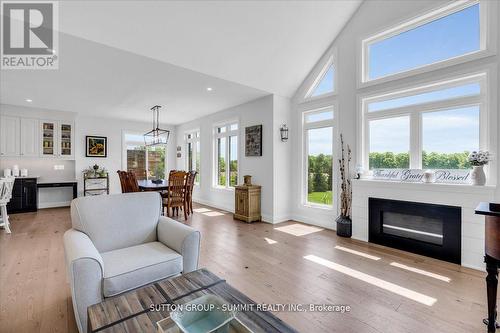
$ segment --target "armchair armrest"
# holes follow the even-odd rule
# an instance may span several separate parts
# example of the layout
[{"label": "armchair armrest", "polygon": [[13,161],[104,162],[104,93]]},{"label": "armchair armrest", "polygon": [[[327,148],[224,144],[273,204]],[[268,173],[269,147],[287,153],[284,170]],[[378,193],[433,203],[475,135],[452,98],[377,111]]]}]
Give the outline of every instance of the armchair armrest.
[{"label": "armchair armrest", "polygon": [[199,253],[200,247],[200,232],[186,225],[166,217],[161,216],[159,220],[157,230],[158,240],[170,248],[181,254],[183,258],[183,273],[185,273],[196,270],[198,266]]},{"label": "armchair armrest", "polygon": [[71,289],[72,299],[76,322],[81,333],[87,332],[87,307],[93,304],[103,301],[102,284],[104,266],[102,258],[98,251],[90,239],[86,234],[76,230],[71,229],[66,231],[63,238],[67,271]]}]

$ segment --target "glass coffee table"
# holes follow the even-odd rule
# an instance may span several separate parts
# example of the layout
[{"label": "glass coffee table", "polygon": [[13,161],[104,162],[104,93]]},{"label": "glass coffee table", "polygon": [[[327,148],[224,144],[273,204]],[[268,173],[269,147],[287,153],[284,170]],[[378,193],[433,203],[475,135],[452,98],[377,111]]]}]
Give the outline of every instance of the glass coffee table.
[{"label": "glass coffee table", "polygon": [[295,333],[297,331],[269,312],[259,310],[255,302],[206,269],[200,269],[183,275],[167,279],[106,299],[102,302],[88,307],[88,332],[115,333],[119,332],[136,333],[154,333],[161,332],[160,327],[167,333],[181,332],[175,326],[170,318],[170,312],[173,306],[184,304],[207,294],[213,294],[219,296],[226,302],[240,308],[236,315],[236,320],[231,323],[229,332],[252,332],[256,333],[267,332]]}]

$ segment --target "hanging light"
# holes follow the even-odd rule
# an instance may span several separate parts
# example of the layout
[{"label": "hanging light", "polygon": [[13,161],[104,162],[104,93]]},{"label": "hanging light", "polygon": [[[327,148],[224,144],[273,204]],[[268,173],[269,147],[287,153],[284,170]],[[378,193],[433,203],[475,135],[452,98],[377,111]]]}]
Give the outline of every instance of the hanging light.
[{"label": "hanging light", "polygon": [[147,146],[166,145],[168,142],[170,131],[159,128],[159,115],[161,106],[155,104],[151,109],[153,116],[153,129],[150,131],[144,134],[144,139],[146,147]]}]

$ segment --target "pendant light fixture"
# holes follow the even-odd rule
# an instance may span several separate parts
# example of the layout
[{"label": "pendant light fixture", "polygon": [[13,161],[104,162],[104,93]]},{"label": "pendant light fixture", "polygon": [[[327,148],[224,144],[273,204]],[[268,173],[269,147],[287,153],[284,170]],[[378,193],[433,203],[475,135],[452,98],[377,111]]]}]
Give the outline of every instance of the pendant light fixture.
[{"label": "pendant light fixture", "polygon": [[153,116],[153,129],[150,131],[144,134],[144,140],[146,146],[151,146],[166,145],[168,142],[170,131],[159,128],[159,115],[161,106],[155,104],[151,109]]}]

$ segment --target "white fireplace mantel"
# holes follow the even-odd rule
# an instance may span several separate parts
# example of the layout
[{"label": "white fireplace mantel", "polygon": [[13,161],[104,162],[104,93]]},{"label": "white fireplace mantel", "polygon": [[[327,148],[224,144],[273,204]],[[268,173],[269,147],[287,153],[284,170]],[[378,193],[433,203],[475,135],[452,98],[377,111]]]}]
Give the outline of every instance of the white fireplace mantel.
[{"label": "white fireplace mantel", "polygon": [[483,260],[484,254],[484,217],[475,214],[474,210],[480,201],[494,201],[496,186],[477,186],[453,184],[406,183],[391,181],[361,179],[353,181],[353,202],[352,207],[353,233],[352,237],[359,240],[368,241],[368,198],[372,197],[377,198],[456,206],[462,207],[462,266],[484,270]]}]

